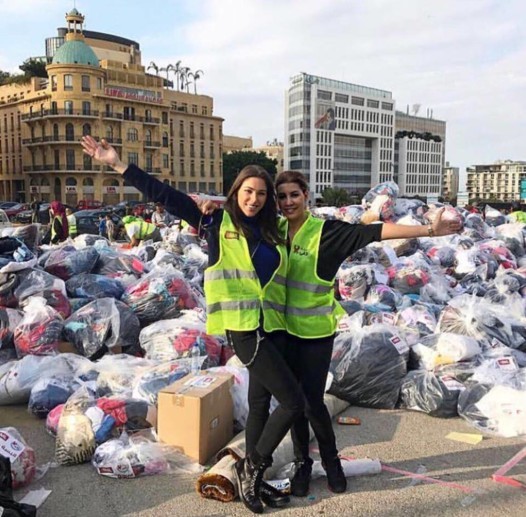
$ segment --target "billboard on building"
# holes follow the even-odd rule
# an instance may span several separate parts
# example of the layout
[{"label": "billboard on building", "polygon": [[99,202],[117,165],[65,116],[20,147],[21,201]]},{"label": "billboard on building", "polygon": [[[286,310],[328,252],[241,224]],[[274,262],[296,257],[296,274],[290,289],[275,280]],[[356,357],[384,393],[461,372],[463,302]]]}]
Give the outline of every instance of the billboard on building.
[{"label": "billboard on building", "polygon": [[457,207],[463,207],[469,204],[469,192],[458,192],[457,195]]},{"label": "billboard on building", "polygon": [[336,127],[335,111],[335,107],[333,102],[325,101],[318,101],[316,105],[316,115],[314,127],[317,129],[322,129],[334,131]]},{"label": "billboard on building", "polygon": [[526,179],[522,179],[520,182],[520,200],[526,200]]}]

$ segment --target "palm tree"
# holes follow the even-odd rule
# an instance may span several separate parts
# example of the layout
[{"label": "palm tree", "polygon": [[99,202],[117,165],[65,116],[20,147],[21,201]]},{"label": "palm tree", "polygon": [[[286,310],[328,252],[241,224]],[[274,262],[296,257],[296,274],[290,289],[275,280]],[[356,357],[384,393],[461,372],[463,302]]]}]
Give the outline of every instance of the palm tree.
[{"label": "palm tree", "polygon": [[175,75],[175,82],[177,86],[177,90],[179,91],[179,86],[181,67],[181,62],[180,60],[176,62],[177,63],[173,66],[173,70]]},{"label": "palm tree", "polygon": [[188,93],[189,92],[189,88],[188,73],[189,75],[191,69],[188,67],[182,67],[180,70],[181,85],[181,89],[184,91],[185,87]]},{"label": "palm tree", "polygon": [[155,70],[155,74],[158,75],[159,73],[159,68],[156,64],[155,62],[151,61],[147,69],[148,72],[151,69]]},{"label": "palm tree", "polygon": [[198,70],[194,73],[190,72],[187,75],[193,79],[194,89],[194,94],[197,94],[196,86],[197,80],[201,78],[202,75],[204,75],[204,73],[202,70]]}]

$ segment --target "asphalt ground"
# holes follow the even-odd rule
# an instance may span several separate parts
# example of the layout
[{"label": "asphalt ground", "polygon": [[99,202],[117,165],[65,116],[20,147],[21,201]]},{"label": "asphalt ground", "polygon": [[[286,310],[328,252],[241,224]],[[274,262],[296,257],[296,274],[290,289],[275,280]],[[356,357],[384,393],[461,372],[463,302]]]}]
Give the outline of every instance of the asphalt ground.
[{"label": "asphalt ground", "polygon": [[[388,411],[351,407],[341,414],[361,418],[361,426],[346,426],[334,424],[342,454],[359,458],[379,458],[388,469],[377,475],[349,478],[347,493],[337,495],[328,491],[325,478],[313,480],[308,498],[292,498],[291,504],[283,510],[266,508],[265,513],[286,516],[449,516],[501,517],[526,515],[526,489],[507,486],[492,481],[491,475],[526,445],[526,440],[518,438],[487,438],[474,446],[444,438],[449,432],[476,433],[463,419],[436,419],[420,413],[400,410]],[[38,511],[38,517],[140,516],[145,517],[180,516],[235,516],[252,515],[239,501],[224,503],[201,498],[195,491],[195,476],[170,474],[126,480],[117,480],[99,476],[90,463],[78,466],[51,468],[42,479],[15,493],[17,501],[29,490],[43,488],[53,491]],[[54,459],[54,440],[45,430],[44,422],[29,414],[25,406],[0,407],[0,426],[15,426],[35,450],[39,466]],[[509,473],[526,485],[526,458]],[[434,478],[439,484],[412,478],[391,469],[411,472]]]}]

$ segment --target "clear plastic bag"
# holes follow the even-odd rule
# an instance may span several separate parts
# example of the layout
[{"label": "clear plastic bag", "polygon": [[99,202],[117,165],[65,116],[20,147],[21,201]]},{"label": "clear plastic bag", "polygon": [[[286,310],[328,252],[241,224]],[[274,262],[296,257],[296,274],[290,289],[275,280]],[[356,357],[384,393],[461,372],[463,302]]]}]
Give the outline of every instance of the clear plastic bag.
[{"label": "clear plastic bag", "polygon": [[[28,444],[19,431],[13,427],[0,427],[0,436],[3,445],[2,456],[6,456],[10,460],[12,485],[12,489],[17,489],[27,485],[34,479],[36,472],[36,463],[35,452]],[[8,509],[7,515],[11,515]]]},{"label": "clear plastic bag", "polygon": [[407,363],[409,347],[395,327],[377,324],[361,329],[351,328],[350,332],[341,333],[336,336],[331,367],[334,377],[329,393],[356,405],[386,409],[393,409],[398,401],[401,383],[407,372]]},{"label": "clear plastic bag", "polygon": [[44,271],[36,269],[30,269],[19,274],[20,279],[18,287],[15,288],[14,294],[18,301],[21,308],[25,307],[30,297],[39,296],[46,299],[48,305],[56,310],[63,318],[67,318],[71,314],[71,309],[67,295],[64,281]]},{"label": "clear plastic bag", "polygon": [[32,297],[24,308],[24,315],[14,330],[14,342],[18,357],[23,357],[26,355],[52,355],[57,353],[63,326],[63,319],[56,310],[47,305],[47,301],[43,298],[39,297]]},{"label": "clear plastic bag", "polygon": [[70,297],[91,298],[89,299],[110,297],[111,298],[120,299],[124,291],[124,287],[121,281],[116,278],[110,278],[106,276],[87,273],[82,273],[71,278],[66,281],[66,289]]},{"label": "clear plastic bag", "polygon": [[128,479],[143,476],[171,473],[198,474],[204,469],[171,446],[158,442],[155,434],[151,431],[130,434],[122,433],[120,437],[109,441],[97,447],[92,460],[92,464],[97,470],[99,474],[113,478]]},{"label": "clear plastic bag", "polygon": [[94,360],[100,357],[110,350],[116,353],[125,352],[138,349],[138,340],[140,329],[140,323],[134,312],[125,304],[112,298],[100,298],[89,303],[70,316],[64,323],[63,333],[66,340],[74,344],[75,348],[83,355]]},{"label": "clear plastic bag", "polygon": [[94,247],[88,247],[78,250],[71,246],[66,246],[52,252],[45,264],[45,271],[64,280],[66,280],[82,273],[87,273],[91,272],[98,260],[99,254]]}]

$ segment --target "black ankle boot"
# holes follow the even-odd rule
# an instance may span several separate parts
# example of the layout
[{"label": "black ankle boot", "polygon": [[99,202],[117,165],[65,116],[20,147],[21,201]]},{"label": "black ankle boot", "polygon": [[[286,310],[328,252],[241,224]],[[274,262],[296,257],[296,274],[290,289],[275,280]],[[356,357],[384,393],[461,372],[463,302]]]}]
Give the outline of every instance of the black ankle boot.
[{"label": "black ankle boot", "polygon": [[304,497],[308,495],[311,477],[313,460],[308,457],[306,458],[295,460],[293,468],[294,472],[291,482],[291,493],[297,497]]},{"label": "black ankle boot", "polygon": [[342,493],[346,491],[347,485],[347,481],[344,473],[342,467],[340,458],[337,456],[326,461],[322,461],[322,466],[325,470],[327,475],[328,488],[335,493]]},{"label": "black ankle boot", "polygon": [[263,503],[268,506],[274,508],[280,508],[286,505],[290,502],[289,496],[285,494],[276,488],[269,484],[264,481],[262,481],[260,489],[260,497]]},{"label": "black ankle boot", "polygon": [[264,509],[260,496],[260,487],[264,471],[267,467],[266,463],[261,463],[254,465],[251,461],[250,456],[237,461],[235,464],[235,469],[238,487],[239,497],[247,508],[254,513],[262,513]]}]

